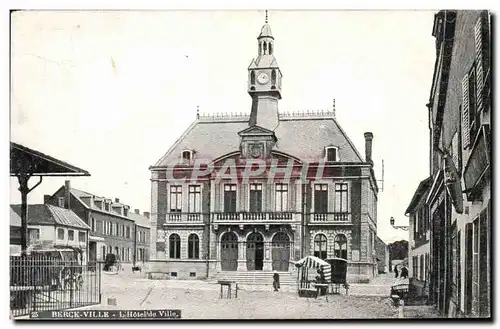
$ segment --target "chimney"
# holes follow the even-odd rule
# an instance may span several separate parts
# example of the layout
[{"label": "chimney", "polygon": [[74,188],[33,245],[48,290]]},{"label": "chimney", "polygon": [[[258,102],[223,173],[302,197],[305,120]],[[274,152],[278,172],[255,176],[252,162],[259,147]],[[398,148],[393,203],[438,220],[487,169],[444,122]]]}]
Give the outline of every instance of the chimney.
[{"label": "chimney", "polygon": [[71,181],[67,180],[65,182],[65,205],[67,209],[71,209],[70,206],[70,193],[71,187],[70,182]]},{"label": "chimney", "polygon": [[115,203],[119,203],[120,202],[119,198],[115,198]]},{"label": "chimney", "polygon": [[149,219],[150,219],[150,212],[144,212],[143,215]]},{"label": "chimney", "polygon": [[373,134],[370,132],[366,132],[364,133],[365,141],[365,161],[373,165],[372,154],[372,146]]},{"label": "chimney", "polygon": [[51,197],[51,195],[44,195],[43,203],[46,204],[48,203]]},{"label": "chimney", "polygon": [[135,214],[140,214],[140,210],[138,209],[133,210],[135,211]]}]

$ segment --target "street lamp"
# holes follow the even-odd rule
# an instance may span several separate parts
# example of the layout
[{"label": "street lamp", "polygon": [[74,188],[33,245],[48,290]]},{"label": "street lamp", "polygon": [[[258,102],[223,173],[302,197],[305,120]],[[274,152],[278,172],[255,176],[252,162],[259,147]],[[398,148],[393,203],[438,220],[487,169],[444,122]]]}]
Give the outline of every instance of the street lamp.
[{"label": "street lamp", "polygon": [[410,230],[409,229],[409,226],[406,225],[406,226],[401,225],[395,226],[395,221],[394,217],[391,217],[390,219],[390,223],[393,228],[396,229],[400,229],[406,231]]}]

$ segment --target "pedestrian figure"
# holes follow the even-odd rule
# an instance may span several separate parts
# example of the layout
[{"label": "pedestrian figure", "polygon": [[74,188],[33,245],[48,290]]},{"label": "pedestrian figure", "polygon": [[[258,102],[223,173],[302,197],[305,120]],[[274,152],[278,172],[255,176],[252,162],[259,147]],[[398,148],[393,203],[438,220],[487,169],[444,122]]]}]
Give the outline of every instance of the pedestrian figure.
[{"label": "pedestrian figure", "polygon": [[273,285],[274,291],[279,291],[280,287],[280,278],[278,273],[275,269],[273,272]]},{"label": "pedestrian figure", "polygon": [[397,264],[394,268],[395,276],[395,278],[398,278],[399,271],[398,270],[398,266]]},{"label": "pedestrian figure", "polygon": [[408,276],[409,275],[407,267],[404,264],[401,270],[401,278],[402,278],[406,279]]}]

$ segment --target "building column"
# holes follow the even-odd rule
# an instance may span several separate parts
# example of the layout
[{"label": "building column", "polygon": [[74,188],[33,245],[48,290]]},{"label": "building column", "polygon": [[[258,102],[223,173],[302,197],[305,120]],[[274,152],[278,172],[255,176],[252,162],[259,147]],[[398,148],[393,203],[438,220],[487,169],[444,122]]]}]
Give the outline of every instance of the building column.
[{"label": "building column", "polygon": [[246,240],[243,235],[242,237],[238,236],[238,262],[237,271],[247,271],[246,246],[247,248]]}]

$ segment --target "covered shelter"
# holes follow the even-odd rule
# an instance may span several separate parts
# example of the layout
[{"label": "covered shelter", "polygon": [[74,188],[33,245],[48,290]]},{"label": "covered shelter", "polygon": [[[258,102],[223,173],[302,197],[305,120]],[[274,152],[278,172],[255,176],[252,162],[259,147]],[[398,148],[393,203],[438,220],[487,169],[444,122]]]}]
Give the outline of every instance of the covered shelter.
[{"label": "covered shelter", "polygon": [[[297,268],[298,291],[299,296],[306,296],[317,291],[315,287],[319,283],[327,283],[331,282],[331,265],[327,262],[317,257],[313,256],[307,256],[294,263]],[[318,282],[317,278],[319,269],[322,269],[324,277],[325,282]]]},{"label": "covered shelter", "polygon": [[[22,200],[20,213],[21,221],[20,239],[21,249],[21,253],[25,255],[27,248],[27,197],[30,192],[40,185],[44,176],[54,176],[58,177],[77,176],[90,176],[89,172],[47,155],[43,153],[29,148],[13,142],[10,142],[10,175],[17,177]],[[28,183],[32,176],[38,176],[39,180],[33,187],[29,188]]]}]

